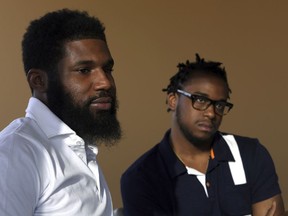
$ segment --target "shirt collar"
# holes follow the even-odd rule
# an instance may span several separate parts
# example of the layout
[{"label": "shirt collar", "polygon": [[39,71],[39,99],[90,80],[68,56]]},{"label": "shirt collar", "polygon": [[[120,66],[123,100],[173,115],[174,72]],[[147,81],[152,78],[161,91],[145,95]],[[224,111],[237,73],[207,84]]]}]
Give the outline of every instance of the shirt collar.
[{"label": "shirt collar", "polygon": [[171,146],[170,137],[171,130],[168,130],[164,136],[162,140],[159,145],[159,150],[165,162],[167,167],[168,167],[168,171],[171,177],[175,177],[188,172],[184,164],[178,159],[173,150]]},{"label": "shirt collar", "polygon": [[[159,145],[159,150],[164,160],[167,167],[168,167],[168,171],[171,177],[176,177],[182,174],[187,173],[187,170],[184,164],[178,159],[173,150],[171,146],[170,140],[170,136],[171,130],[168,130],[164,136],[162,140]],[[233,156],[226,142],[222,136],[221,132],[217,132],[214,139],[212,147],[214,154],[215,157],[212,161],[212,167],[214,167],[220,162],[235,161]]]},{"label": "shirt collar", "polygon": [[220,162],[235,161],[235,160],[230,149],[228,145],[224,139],[222,133],[218,132],[217,132],[214,139],[213,143],[212,148],[214,152],[214,159],[215,159]]},{"label": "shirt collar", "polygon": [[61,135],[73,134],[77,134],[74,131],[55,115],[45,104],[38,99],[33,97],[30,97],[28,105],[26,111],[26,116],[35,120],[39,126],[41,130],[45,133],[48,138],[50,138]]}]

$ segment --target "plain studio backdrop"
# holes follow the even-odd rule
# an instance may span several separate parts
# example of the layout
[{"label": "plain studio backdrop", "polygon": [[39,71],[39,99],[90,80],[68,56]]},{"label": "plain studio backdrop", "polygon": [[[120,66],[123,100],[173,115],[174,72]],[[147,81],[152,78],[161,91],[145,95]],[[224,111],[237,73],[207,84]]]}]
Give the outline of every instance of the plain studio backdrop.
[{"label": "plain studio backdrop", "polygon": [[177,71],[176,65],[189,59],[194,60],[196,52],[206,59],[223,62],[228,74],[228,78],[232,91],[231,100],[234,104],[234,108],[223,120],[220,130],[242,135],[259,138],[261,142],[270,152],[274,160],[278,174],[286,208],[288,207],[288,173],[287,164],[288,144],[286,139],[288,119],[287,83],[288,33],[287,23],[288,19],[288,2],[284,0],[272,1],[255,1],[203,0],[202,1],[186,0],[171,1],[157,0],[134,1],[130,0],[90,0],[82,1],[31,0],[19,1],[11,0],[1,2],[0,13],[0,55],[1,66],[0,81],[1,115],[0,129],[2,129],[15,118],[23,116],[30,96],[30,91],[24,75],[21,54],[21,42],[24,32],[30,21],[50,11],[65,8],[84,10],[88,11],[91,15],[98,16],[105,25],[109,48],[116,62],[114,72],[120,107],[118,116],[124,131],[124,136],[121,142],[116,146],[108,149],[104,146],[100,147],[99,160],[110,188],[115,208],[122,206],[120,191],[120,177],[124,170],[138,157],[161,140],[162,136],[170,126],[170,114],[166,112],[165,98],[166,94],[160,90],[168,85],[170,77]]}]

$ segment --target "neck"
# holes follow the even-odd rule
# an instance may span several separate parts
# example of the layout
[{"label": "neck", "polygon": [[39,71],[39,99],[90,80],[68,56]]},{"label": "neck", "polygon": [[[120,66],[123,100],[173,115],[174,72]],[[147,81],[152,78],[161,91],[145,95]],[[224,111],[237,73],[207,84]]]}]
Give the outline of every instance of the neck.
[{"label": "neck", "polygon": [[211,155],[212,150],[208,152],[203,152],[193,153],[184,151],[180,151],[175,149],[173,144],[171,145],[174,152],[178,159],[187,167],[193,168],[197,170],[202,173],[206,173],[208,167],[209,161],[212,156]]},{"label": "neck", "polygon": [[175,154],[178,158],[184,165],[188,167],[193,168],[205,174],[209,163],[209,159],[214,157],[213,151],[212,151],[211,147],[211,143],[202,143],[203,146],[200,148],[192,143],[187,141],[185,138],[185,140],[177,139],[171,135],[170,140],[171,146]]}]

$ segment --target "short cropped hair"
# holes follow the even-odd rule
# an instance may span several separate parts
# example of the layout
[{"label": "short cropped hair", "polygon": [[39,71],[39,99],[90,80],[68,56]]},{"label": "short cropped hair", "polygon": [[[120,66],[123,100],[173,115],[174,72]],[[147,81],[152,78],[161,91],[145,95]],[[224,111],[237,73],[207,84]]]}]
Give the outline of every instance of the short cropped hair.
[{"label": "short cropped hair", "polygon": [[67,9],[61,9],[61,10],[50,12],[42,17],[31,22],[27,29],[22,41],[22,58],[26,75],[31,68],[44,70],[48,74],[55,70],[56,66],[64,55],[64,43],[71,41],[85,39],[99,39],[106,42],[105,28],[98,18],[91,16],[89,16],[87,12]]}]

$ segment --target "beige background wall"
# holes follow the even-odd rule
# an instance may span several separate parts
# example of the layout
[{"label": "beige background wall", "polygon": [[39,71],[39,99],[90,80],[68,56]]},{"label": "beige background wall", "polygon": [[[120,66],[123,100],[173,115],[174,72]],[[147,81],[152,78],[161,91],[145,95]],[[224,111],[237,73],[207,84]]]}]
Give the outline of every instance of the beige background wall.
[{"label": "beige background wall", "polygon": [[116,62],[115,73],[120,103],[119,117],[126,135],[119,145],[110,149],[101,146],[100,153],[100,161],[112,193],[115,207],[122,206],[119,185],[120,175],[136,158],[159,141],[169,126],[170,118],[165,106],[165,94],[160,91],[166,86],[170,77],[176,72],[176,66],[178,62],[194,58],[194,53],[198,52],[207,59],[221,61],[225,65],[232,90],[232,100],[235,106],[232,112],[225,118],[221,129],[225,131],[259,138],[264,145],[268,148],[274,160],[278,172],[286,207],[288,207],[288,178],[287,165],[288,144],[286,139],[288,119],[287,83],[288,33],[287,25],[288,17],[288,2],[284,0],[270,1],[189,0],[168,1],[160,0],[148,0],[142,1],[124,0],[120,1],[114,0],[74,1],[30,0],[20,1],[11,0],[1,2],[0,13],[0,60],[1,64],[0,81],[0,96],[1,100],[0,119],[0,130],[16,117],[23,116],[30,93],[26,83],[22,66],[20,46],[22,35],[29,22],[49,11],[66,7],[74,9],[86,10],[98,17],[105,23],[109,45]]}]

